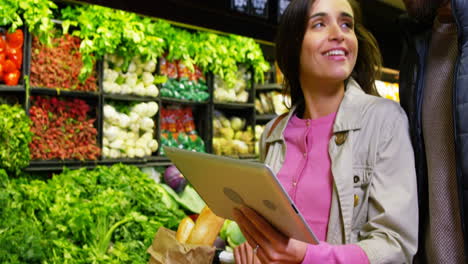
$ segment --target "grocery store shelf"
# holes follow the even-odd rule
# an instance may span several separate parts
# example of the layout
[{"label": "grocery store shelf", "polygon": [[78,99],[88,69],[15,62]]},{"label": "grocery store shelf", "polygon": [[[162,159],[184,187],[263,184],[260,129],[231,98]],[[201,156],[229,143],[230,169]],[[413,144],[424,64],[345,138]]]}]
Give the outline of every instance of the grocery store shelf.
[{"label": "grocery store shelf", "polygon": [[5,85],[0,85],[0,92],[23,92],[25,91],[24,86],[20,85],[13,86]]},{"label": "grocery store shelf", "polygon": [[215,102],[214,104],[215,108],[222,109],[240,109],[253,108],[255,107],[253,103],[225,103]]},{"label": "grocery store shelf", "polygon": [[86,161],[66,160],[32,160],[27,168],[23,170],[28,172],[37,171],[61,171],[65,167],[72,169],[76,169],[85,167],[86,168],[93,168],[98,165],[99,161]]},{"label": "grocery store shelf", "polygon": [[159,99],[155,97],[141,96],[126,94],[105,94],[103,95],[104,99],[110,99],[114,100],[131,101],[142,102],[153,101],[158,101]]},{"label": "grocery store shelf", "polygon": [[164,156],[150,156],[152,157],[147,157],[147,161],[145,165],[145,167],[163,166],[167,166],[172,165],[172,163],[170,159]]},{"label": "grocery store shelf", "polygon": [[65,160],[64,161],[58,160],[35,160],[31,161],[29,166],[23,170],[28,172],[39,171],[60,171],[64,169],[64,167],[71,169],[87,168],[89,169],[101,165],[109,166],[115,164],[120,163],[128,165],[133,165],[139,167],[148,166],[148,161],[145,159],[127,159],[124,158],[120,159],[106,159],[94,161],[87,161]]},{"label": "grocery store shelf", "polygon": [[96,92],[91,92],[71,91],[63,90],[59,89],[55,89],[39,87],[32,87],[30,91],[32,95],[33,94],[39,94],[57,96],[62,96],[60,95],[66,96],[84,98],[98,98],[100,93]]},{"label": "grocery store shelf", "polygon": [[224,156],[229,158],[240,159],[246,161],[259,162],[258,155],[254,154],[243,154],[239,155],[226,156]]},{"label": "grocery store shelf", "polygon": [[386,68],[382,68],[382,72],[380,80],[388,82],[397,83],[399,80],[399,71],[392,69]]},{"label": "grocery store shelf", "polygon": [[206,105],[210,102],[206,101],[200,102],[195,101],[191,101],[182,99],[171,98],[167,97],[161,97],[162,104],[163,103],[174,103],[186,105]]},{"label": "grocery store shelf", "polygon": [[263,122],[267,122],[273,119],[278,116],[275,114],[265,114],[261,115],[256,115],[256,121]]},{"label": "grocery store shelf", "polygon": [[261,91],[265,90],[267,91],[274,90],[282,90],[283,88],[284,87],[280,84],[272,83],[268,84],[257,84],[256,83],[255,88],[257,91]]}]

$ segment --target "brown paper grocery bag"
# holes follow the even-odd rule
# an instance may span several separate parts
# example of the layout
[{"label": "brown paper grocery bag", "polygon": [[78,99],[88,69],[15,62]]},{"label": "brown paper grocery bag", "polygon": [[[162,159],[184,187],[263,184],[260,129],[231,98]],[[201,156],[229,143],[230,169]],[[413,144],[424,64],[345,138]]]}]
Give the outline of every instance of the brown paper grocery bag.
[{"label": "brown paper grocery bag", "polygon": [[171,230],[161,227],[158,231],[151,246],[147,251],[151,255],[149,264],[185,264],[189,263],[198,264],[211,264],[213,260],[215,252],[215,247],[183,244],[179,242],[175,239],[175,232]]}]

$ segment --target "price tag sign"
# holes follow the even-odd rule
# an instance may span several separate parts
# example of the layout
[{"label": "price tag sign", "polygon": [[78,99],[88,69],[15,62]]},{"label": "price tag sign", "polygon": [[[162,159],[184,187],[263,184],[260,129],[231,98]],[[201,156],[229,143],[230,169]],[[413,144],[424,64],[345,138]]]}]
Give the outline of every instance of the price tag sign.
[{"label": "price tag sign", "polygon": [[259,16],[264,18],[268,18],[268,0],[250,0],[252,9],[251,10],[251,14],[255,16]]},{"label": "price tag sign", "polygon": [[231,8],[236,11],[247,14],[249,13],[249,0],[231,0]]},{"label": "price tag sign", "polygon": [[284,12],[288,6],[290,4],[291,0],[278,0],[278,20],[279,20]]}]

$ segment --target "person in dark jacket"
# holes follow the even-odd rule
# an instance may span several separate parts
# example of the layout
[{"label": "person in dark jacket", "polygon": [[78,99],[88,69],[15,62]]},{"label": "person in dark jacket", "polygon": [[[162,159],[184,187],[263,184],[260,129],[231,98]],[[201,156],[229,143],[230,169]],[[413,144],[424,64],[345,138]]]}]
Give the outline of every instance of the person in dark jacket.
[{"label": "person in dark jacket", "polygon": [[419,263],[468,263],[468,171],[468,8],[468,0],[404,0],[409,16],[401,19],[402,28],[406,31],[400,73],[400,103],[407,113],[410,123],[410,130],[416,157],[416,166],[418,178],[418,189],[420,208],[420,240],[418,259]]}]

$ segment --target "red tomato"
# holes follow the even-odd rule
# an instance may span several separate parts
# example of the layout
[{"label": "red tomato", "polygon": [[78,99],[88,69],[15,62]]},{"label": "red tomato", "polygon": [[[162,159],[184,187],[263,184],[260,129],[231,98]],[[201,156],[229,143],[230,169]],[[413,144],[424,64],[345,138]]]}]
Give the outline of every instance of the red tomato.
[{"label": "red tomato", "polygon": [[0,64],[0,79],[3,79],[3,64]]},{"label": "red tomato", "polygon": [[18,53],[18,54],[10,56],[9,59],[15,63],[16,69],[20,70],[21,69],[22,59],[22,53]]},{"label": "red tomato", "polygon": [[19,80],[20,74],[21,73],[17,70],[13,71],[15,72],[6,73],[8,74],[4,75],[4,82],[8,85],[17,85]]},{"label": "red tomato", "polygon": [[4,62],[3,67],[4,73],[10,73],[15,71],[16,69],[17,71],[16,65],[12,60],[8,59]]},{"label": "red tomato", "polygon": [[3,35],[0,35],[0,53],[4,53],[6,50],[6,43],[3,37]]},{"label": "red tomato", "polygon": [[11,47],[16,48],[21,48],[23,44],[24,38],[23,32],[21,29],[17,29],[16,31],[12,33],[8,32],[7,33],[6,37],[8,45]]},{"label": "red tomato", "polygon": [[5,53],[0,53],[0,64],[2,64],[3,65],[6,59],[6,57]]},{"label": "red tomato", "polygon": [[6,56],[8,57],[19,54],[20,53],[22,53],[21,48],[15,48],[11,46],[8,44],[7,43],[6,50]]}]

